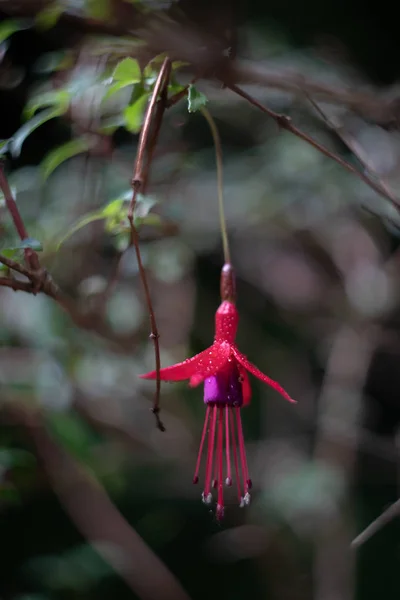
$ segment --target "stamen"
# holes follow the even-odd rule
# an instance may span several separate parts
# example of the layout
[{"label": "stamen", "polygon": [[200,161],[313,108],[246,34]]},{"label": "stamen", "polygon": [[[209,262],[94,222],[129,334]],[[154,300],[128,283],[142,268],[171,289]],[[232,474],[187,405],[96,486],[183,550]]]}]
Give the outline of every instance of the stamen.
[{"label": "stamen", "polygon": [[211,424],[208,440],[208,447],[206,465],[205,484],[204,491],[204,495],[207,499],[210,494],[211,481],[213,464],[214,445],[216,425],[217,415],[217,406],[214,404],[211,408],[212,413],[210,418]]},{"label": "stamen", "polygon": [[244,439],[242,426],[240,412],[240,408],[235,408],[236,413],[237,429],[240,456],[241,460],[242,473],[244,482],[245,482],[244,487],[245,497],[248,492],[249,486],[249,480],[251,484],[251,480],[249,478],[248,469]]},{"label": "stamen", "polygon": [[243,501],[243,496],[241,490],[239,471],[237,451],[236,445],[235,426],[234,421],[233,410],[234,409],[230,408],[230,421],[231,435],[233,451],[234,461],[235,473],[239,503],[241,506]]},{"label": "stamen", "polygon": [[219,483],[218,488],[217,511],[217,518],[218,516],[218,511],[223,514],[224,501],[223,500],[223,439],[224,435],[223,420],[223,406],[218,409],[218,428],[217,451],[218,475],[218,481]]},{"label": "stamen", "polygon": [[204,444],[208,426],[209,422],[210,411],[210,407],[211,406],[207,405],[205,420],[203,428],[201,440],[198,455],[193,480],[193,484],[197,484],[199,480],[199,473]]},{"label": "stamen", "polygon": [[227,474],[225,481],[226,486],[231,486],[232,484],[231,463],[230,448],[229,423],[229,406],[225,406],[225,422],[226,452]]}]

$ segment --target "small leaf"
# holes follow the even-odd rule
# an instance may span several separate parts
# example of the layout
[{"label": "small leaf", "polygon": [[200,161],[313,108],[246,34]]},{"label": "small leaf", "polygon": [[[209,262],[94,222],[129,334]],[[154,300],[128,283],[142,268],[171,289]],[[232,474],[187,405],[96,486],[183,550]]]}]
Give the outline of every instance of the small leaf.
[{"label": "small leaf", "polygon": [[[0,250],[0,254],[7,258],[8,258],[17,262],[19,262],[22,258],[22,250],[17,248],[1,248]],[[8,267],[4,264],[0,262],[0,271],[5,272],[3,271],[8,271]]]},{"label": "small leaf", "polygon": [[127,106],[124,110],[125,125],[126,129],[132,133],[138,133],[140,130],[142,125],[144,113],[147,105],[149,94],[144,94],[132,104]]},{"label": "small leaf", "polygon": [[32,117],[37,111],[37,110],[46,106],[53,106],[58,107],[60,114],[64,114],[68,109],[71,97],[71,95],[68,91],[62,90],[52,91],[40,94],[30,99],[27,104],[24,111],[25,117],[28,119]]},{"label": "small leaf", "polygon": [[88,151],[91,146],[89,139],[90,138],[83,137],[69,141],[53,150],[45,157],[40,166],[44,180],[46,180],[55,169],[62,163],[72,157]]},{"label": "small leaf", "polygon": [[127,87],[136,83],[136,81],[133,81],[128,80],[124,81],[119,81],[111,85],[108,89],[104,95],[102,99],[103,102],[107,100],[115,94],[121,90]]},{"label": "small leaf", "polygon": [[117,116],[108,118],[103,120],[98,130],[100,133],[104,133],[106,135],[110,135],[114,133],[118,128],[124,126],[125,120],[121,114]]},{"label": "small leaf", "polygon": [[135,223],[137,226],[144,225],[156,227],[160,226],[162,224],[162,220],[161,216],[157,214],[151,213],[144,217],[139,217],[139,216],[135,219]]},{"label": "small leaf", "polygon": [[197,90],[194,85],[190,84],[188,90],[188,112],[192,113],[196,112],[207,103],[208,99],[205,95]]},{"label": "small leaf", "polygon": [[57,23],[64,10],[62,6],[58,2],[54,2],[44,7],[36,16],[35,21],[38,30],[45,31],[54,27]]},{"label": "small leaf", "polygon": [[61,116],[63,114],[58,107],[44,110],[24,124],[14,135],[10,140],[9,148],[12,155],[15,158],[20,155],[22,146],[27,137],[40,126],[53,118]]},{"label": "small leaf", "polygon": [[27,29],[31,26],[30,21],[26,20],[9,19],[0,24],[0,44],[9,38],[13,34],[16,32]]},{"label": "small leaf", "polygon": [[[124,203],[125,202],[129,199],[124,196],[119,198],[112,201],[108,204],[106,206],[102,211],[102,215],[106,218],[115,217],[119,214]],[[132,191],[129,192],[129,197],[133,196],[132,195]]]},{"label": "small leaf", "polygon": [[125,82],[136,83],[141,81],[141,72],[139,64],[137,60],[128,57],[119,62],[114,71],[113,76],[113,80],[121,82]]},{"label": "small leaf", "polygon": [[103,211],[94,211],[85,215],[72,226],[70,230],[63,236],[56,246],[56,251],[58,251],[63,244],[73,235],[78,231],[87,225],[95,221],[102,220],[105,218]]},{"label": "small leaf", "polygon": [[135,217],[142,218],[142,219],[148,215],[150,211],[158,202],[155,198],[150,196],[146,196],[139,194],[137,200],[135,211]]}]

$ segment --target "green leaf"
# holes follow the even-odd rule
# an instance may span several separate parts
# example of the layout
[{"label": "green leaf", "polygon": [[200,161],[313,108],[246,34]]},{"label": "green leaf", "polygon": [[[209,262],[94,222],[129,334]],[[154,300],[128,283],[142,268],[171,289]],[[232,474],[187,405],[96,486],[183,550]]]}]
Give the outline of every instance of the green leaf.
[{"label": "green leaf", "polygon": [[102,211],[94,211],[85,215],[72,226],[70,230],[63,236],[56,246],[56,251],[58,251],[63,244],[73,235],[78,231],[87,225],[95,221],[106,219]]},{"label": "green leaf", "polygon": [[101,211],[104,218],[117,217],[120,213],[122,206],[126,202],[131,198],[132,194],[132,190],[131,190],[124,195],[116,199],[107,204],[105,208]]},{"label": "green leaf", "polygon": [[114,133],[118,128],[124,126],[125,122],[123,115],[118,115],[103,120],[98,130],[100,133],[104,133],[106,135],[110,135]]},{"label": "green leaf", "polygon": [[125,125],[126,129],[132,133],[138,133],[140,130],[142,125],[144,113],[146,108],[149,94],[144,94],[137,100],[132,104],[127,106],[124,110]]},{"label": "green leaf", "polygon": [[28,136],[41,125],[50,120],[63,114],[58,107],[44,110],[24,124],[14,135],[10,140],[10,151],[14,159],[20,155],[22,146]]},{"label": "green leaf", "polygon": [[115,94],[121,90],[131,85],[133,85],[138,82],[134,81],[130,81],[128,80],[126,81],[119,81],[111,85],[107,91],[104,95],[102,99],[103,102],[107,100]]},{"label": "green leaf", "polygon": [[91,145],[89,138],[85,137],[81,137],[70,141],[53,150],[45,157],[40,166],[44,180],[46,180],[57,167],[65,161],[79,154],[87,152],[90,149]]},{"label": "green leaf", "polygon": [[26,20],[9,19],[0,24],[0,44],[2,43],[12,35],[16,32],[26,29],[30,27],[30,21]]},{"label": "green leaf", "polygon": [[62,90],[45,92],[30,99],[25,107],[24,114],[27,119],[31,118],[37,111],[37,110],[46,106],[53,106],[58,107],[60,114],[64,114],[68,109],[71,97],[71,95],[68,91]]},{"label": "green leaf", "polygon": [[[18,262],[22,259],[22,250],[17,248],[1,248],[0,250],[0,254],[1,254],[5,257],[15,261]],[[0,262],[0,271],[4,272],[8,270],[8,267],[4,264]]]},{"label": "green leaf", "polygon": [[119,62],[114,71],[113,76],[113,80],[121,82],[137,83],[141,81],[141,72],[139,64],[137,60],[128,57]]},{"label": "green leaf", "polygon": [[44,31],[50,29],[56,25],[60,17],[64,11],[63,7],[57,1],[47,5],[36,15],[35,20],[36,25],[39,30]]},{"label": "green leaf", "polygon": [[196,112],[207,103],[208,99],[205,95],[197,90],[194,85],[190,84],[188,90],[188,112],[192,113]]}]

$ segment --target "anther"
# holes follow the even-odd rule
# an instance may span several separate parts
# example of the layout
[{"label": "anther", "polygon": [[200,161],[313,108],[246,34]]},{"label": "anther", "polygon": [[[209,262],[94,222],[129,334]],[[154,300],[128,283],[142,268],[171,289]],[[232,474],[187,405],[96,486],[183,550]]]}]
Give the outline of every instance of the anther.
[{"label": "anther", "polygon": [[232,479],[231,477],[227,477],[225,480],[225,485],[228,487],[232,486]]},{"label": "anther", "polygon": [[223,519],[224,515],[224,508],[222,505],[218,504],[217,503],[216,512],[216,516],[217,520],[219,520]]},{"label": "anther", "polygon": [[249,505],[251,501],[251,497],[249,493],[247,492],[244,497],[244,499],[243,497],[244,503],[245,505]]},{"label": "anther", "polygon": [[212,494],[210,493],[209,492],[206,496],[203,491],[202,496],[202,500],[204,504],[210,505],[212,502]]},{"label": "anther", "polygon": [[199,478],[198,476],[194,476],[193,479],[193,484],[197,484],[199,482]]}]

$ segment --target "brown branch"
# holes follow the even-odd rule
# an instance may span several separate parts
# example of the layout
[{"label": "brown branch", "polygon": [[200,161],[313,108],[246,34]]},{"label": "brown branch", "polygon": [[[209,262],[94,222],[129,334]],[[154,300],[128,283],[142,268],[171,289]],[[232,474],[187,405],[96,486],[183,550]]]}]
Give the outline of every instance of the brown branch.
[{"label": "brown branch", "polygon": [[130,239],[130,246],[134,246],[141,280],[143,285],[147,307],[149,311],[151,331],[150,336],[154,344],[157,379],[156,377],[156,391],[152,411],[155,415],[157,426],[162,432],[166,430],[159,417],[160,407],[159,408],[161,387],[160,374],[161,362],[160,358],[159,335],[148,282],[141,256],[138,233],[134,221],[134,212],[137,196],[146,186],[154,150],[158,137],[165,108],[167,88],[171,69],[171,60],[167,57],[162,65],[152,93],[151,99],[147,108],[139,139],[132,181],[133,192],[128,212],[128,217],[131,232]]},{"label": "brown branch", "polygon": [[370,173],[368,186],[375,182],[376,187],[372,188],[376,191],[380,190],[378,193],[391,201],[394,206],[399,210],[399,199],[395,196],[393,192],[376,171],[362,156],[362,151],[358,144],[342,126],[338,127],[332,122],[323,110],[312,98],[308,96],[309,101],[328,127],[335,133],[356,157],[365,170]]},{"label": "brown branch", "polygon": [[[4,166],[0,160],[0,188],[4,195],[6,206],[10,214],[17,232],[21,240],[23,240],[29,237],[22,218],[12,193],[6,176],[4,170]],[[36,252],[30,248],[26,248],[24,251],[26,262],[33,270],[40,270],[40,265],[38,256]]]},{"label": "brown branch", "polygon": [[391,521],[396,518],[400,515],[400,499],[391,505],[365,529],[352,541],[351,546],[354,550],[358,548],[385,526]]},{"label": "brown branch", "polygon": [[0,255],[0,263],[4,264],[6,266],[10,269],[18,272],[23,275],[24,275],[30,279],[32,278],[32,270],[28,269],[19,263],[1,254]]},{"label": "brown branch", "polygon": [[39,413],[15,405],[8,408],[10,414],[26,428],[35,446],[39,458],[49,481],[60,502],[76,527],[103,559],[108,562],[136,595],[143,600],[191,600],[177,579],[147,545],[120,513],[98,481],[90,473],[55,442],[48,432]]},{"label": "brown branch", "polygon": [[232,91],[248,101],[251,104],[259,109],[270,117],[275,120],[279,128],[286,130],[304,141],[329,158],[333,160],[349,172],[355,175],[370,187],[377,193],[387,199],[398,210],[400,210],[399,204],[395,197],[385,188],[375,181],[367,174],[360,171],[344,159],[324,146],[294,125],[288,116],[276,112],[262,104],[242,89],[235,85],[226,86]]},{"label": "brown branch", "polygon": [[77,326],[95,333],[109,342],[126,350],[130,350],[134,343],[138,342],[139,336],[135,334],[122,335],[115,333],[96,313],[83,313],[72,299],[65,295],[55,283],[45,269],[41,269],[38,271],[31,270],[7,258],[0,255],[0,262],[27,277],[30,281],[23,281],[9,277],[0,277],[0,287],[6,287],[35,295],[39,292],[43,293],[54,300]]}]

